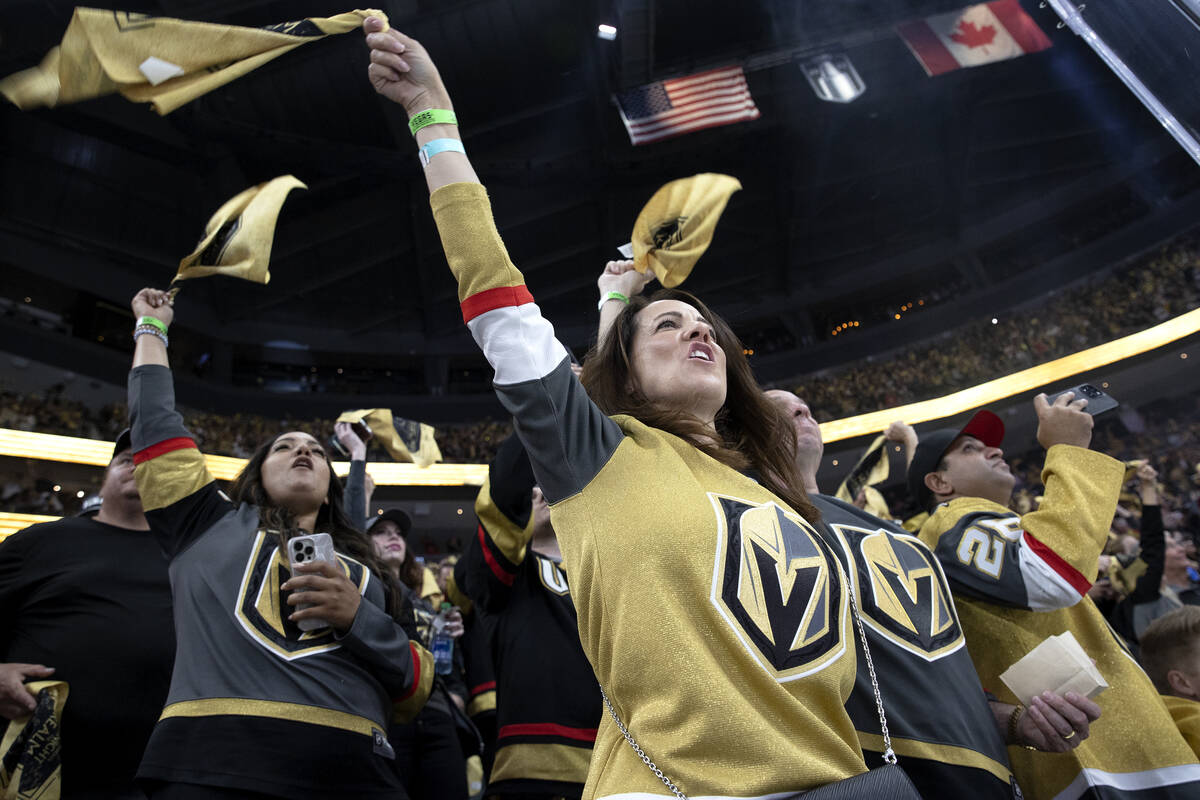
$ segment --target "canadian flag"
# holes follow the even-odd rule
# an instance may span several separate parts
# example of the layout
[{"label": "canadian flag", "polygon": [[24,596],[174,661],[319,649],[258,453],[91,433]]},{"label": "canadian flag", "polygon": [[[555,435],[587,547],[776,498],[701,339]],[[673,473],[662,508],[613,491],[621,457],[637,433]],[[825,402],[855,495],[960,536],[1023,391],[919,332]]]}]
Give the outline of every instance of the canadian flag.
[{"label": "canadian flag", "polygon": [[931,77],[963,67],[970,67],[1015,58],[1052,47],[1050,40],[1020,6],[1018,0],[996,0],[962,9],[900,24],[897,31]]}]

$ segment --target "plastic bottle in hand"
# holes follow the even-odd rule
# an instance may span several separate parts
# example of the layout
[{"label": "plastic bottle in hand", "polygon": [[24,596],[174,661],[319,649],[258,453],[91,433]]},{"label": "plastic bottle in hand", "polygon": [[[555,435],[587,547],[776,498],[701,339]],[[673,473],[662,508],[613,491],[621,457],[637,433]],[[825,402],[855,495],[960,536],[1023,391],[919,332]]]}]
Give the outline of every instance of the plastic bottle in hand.
[{"label": "plastic bottle in hand", "polygon": [[433,621],[433,633],[431,645],[435,668],[435,674],[442,675],[451,674],[453,667],[453,652],[454,642],[452,637],[446,632],[447,616],[452,608],[450,602],[443,602],[440,610]]}]

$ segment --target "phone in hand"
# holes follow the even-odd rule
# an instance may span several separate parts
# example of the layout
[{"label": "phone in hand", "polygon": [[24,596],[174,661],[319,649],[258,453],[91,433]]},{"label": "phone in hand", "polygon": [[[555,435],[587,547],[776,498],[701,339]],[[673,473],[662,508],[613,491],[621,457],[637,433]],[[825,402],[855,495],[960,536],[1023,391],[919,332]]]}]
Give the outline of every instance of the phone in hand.
[{"label": "phone in hand", "polygon": [[[360,420],[355,422],[351,423],[352,430],[366,444],[372,437],[372,432],[364,421]],[[334,450],[340,454],[343,458],[350,458],[350,453],[335,434],[330,437],[330,443]]]},{"label": "phone in hand", "polygon": [[1118,407],[1119,403],[1111,396],[1092,384],[1085,383],[1054,394],[1048,397],[1049,404],[1053,404],[1057,398],[1068,392],[1074,393],[1074,399],[1087,399],[1087,404],[1082,410],[1090,415],[1095,416]]},{"label": "phone in hand", "polygon": [[[286,546],[292,575],[296,574],[295,568],[299,565],[317,562],[324,562],[336,567],[338,563],[331,536],[327,532],[291,537]],[[300,620],[297,624],[302,631],[309,631],[330,626],[330,622],[314,618]],[[312,605],[303,603],[296,606],[297,611],[308,608]]]}]

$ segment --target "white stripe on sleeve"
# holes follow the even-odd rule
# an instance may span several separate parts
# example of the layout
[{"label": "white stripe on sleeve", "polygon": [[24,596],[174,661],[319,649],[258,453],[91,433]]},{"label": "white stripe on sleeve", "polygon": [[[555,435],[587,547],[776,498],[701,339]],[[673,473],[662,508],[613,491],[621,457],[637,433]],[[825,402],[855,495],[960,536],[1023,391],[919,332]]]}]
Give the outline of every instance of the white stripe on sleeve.
[{"label": "white stripe on sleeve", "polygon": [[489,311],[472,319],[467,326],[495,372],[495,384],[500,385],[511,385],[541,378],[550,373],[567,355],[566,348],[555,338],[553,326],[541,316],[539,307],[534,303],[526,303],[519,306],[506,306]]}]

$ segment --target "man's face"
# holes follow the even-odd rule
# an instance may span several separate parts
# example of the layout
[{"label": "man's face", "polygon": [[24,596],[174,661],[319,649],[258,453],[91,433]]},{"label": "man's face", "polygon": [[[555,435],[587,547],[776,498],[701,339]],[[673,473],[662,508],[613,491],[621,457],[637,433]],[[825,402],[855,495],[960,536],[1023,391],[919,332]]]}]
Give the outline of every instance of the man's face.
[{"label": "man's face", "polygon": [[128,449],[115,456],[106,470],[103,482],[100,489],[100,495],[106,503],[111,502],[119,503],[123,502],[140,504],[140,498],[134,475],[133,451]]},{"label": "man's face", "polygon": [[815,455],[819,457],[823,451],[823,443],[819,426],[806,403],[789,390],[767,390],[766,397],[777,405],[785,416],[791,421],[795,432],[798,455]]},{"label": "man's face", "polygon": [[957,438],[943,456],[942,469],[937,470],[950,488],[949,492],[938,493],[980,497],[1002,504],[1008,504],[1015,480],[1000,448],[987,446],[974,436],[964,435]]}]

